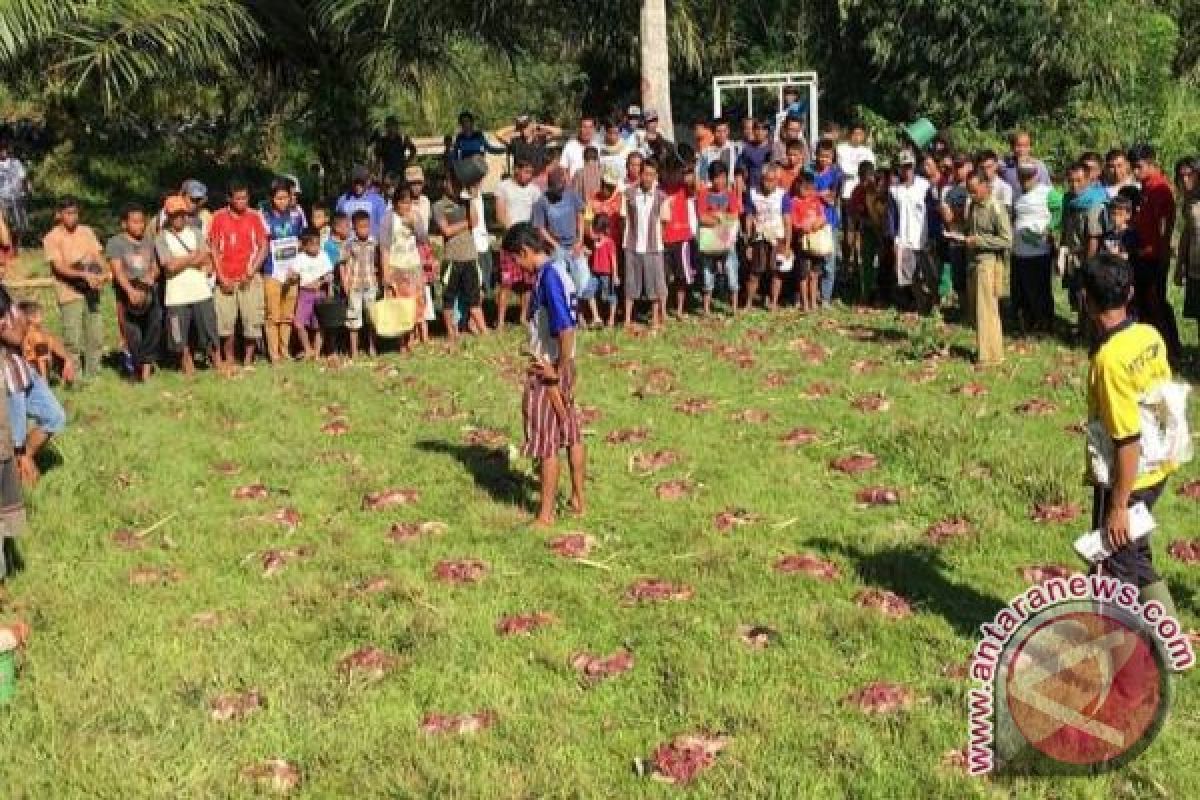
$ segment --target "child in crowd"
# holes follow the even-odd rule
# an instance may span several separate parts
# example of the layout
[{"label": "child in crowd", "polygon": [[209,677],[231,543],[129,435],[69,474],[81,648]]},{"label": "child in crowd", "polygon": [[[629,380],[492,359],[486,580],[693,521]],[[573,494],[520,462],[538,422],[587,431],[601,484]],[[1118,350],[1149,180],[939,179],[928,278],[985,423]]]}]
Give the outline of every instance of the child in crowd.
[{"label": "child in crowd", "polygon": [[412,194],[408,186],[401,186],[396,189],[392,199],[392,209],[381,227],[381,250],[384,261],[383,274],[387,288],[396,296],[400,296],[399,291],[400,284],[404,282],[415,288],[416,306],[416,332],[419,343],[427,341],[428,331],[425,319],[424,290],[424,276],[421,249],[427,242],[427,237],[418,217]]},{"label": "child in crowd", "polygon": [[851,193],[847,204],[848,230],[854,230],[853,245],[851,255],[857,268],[858,280],[857,298],[859,302],[870,303],[875,283],[876,255],[879,249],[881,231],[875,229],[869,210],[868,197],[877,191],[877,179],[874,162],[864,161],[859,164],[857,171],[857,182]]},{"label": "child in crowd", "polygon": [[351,225],[349,215],[343,212],[338,212],[333,215],[328,238],[323,238],[322,247],[334,268],[335,288],[340,288],[340,268],[346,261],[346,247],[351,234]]},{"label": "child in crowd", "polygon": [[616,287],[620,285],[617,273],[617,246],[610,233],[611,225],[608,215],[599,215],[592,220],[591,227],[592,250],[591,255],[591,269],[597,284],[596,297],[607,307],[606,327],[613,327],[615,323],[617,300]]},{"label": "child in crowd", "polygon": [[312,214],[311,227],[318,232],[322,246],[330,238],[331,234],[330,215],[328,205],[321,201],[316,201],[312,206]]},{"label": "child in crowd", "polygon": [[322,248],[319,230],[312,228],[301,234],[300,241],[301,250],[296,262],[299,285],[296,314],[294,320],[294,327],[306,360],[315,360],[321,353],[323,344],[321,331],[317,324],[315,309],[316,303],[326,295],[332,280],[333,265]]},{"label": "child in crowd", "polygon": [[663,232],[667,278],[674,288],[675,316],[682,321],[687,296],[695,278],[695,245],[696,215],[694,201],[696,182],[695,168],[692,162],[694,155],[688,145],[680,145],[680,160],[665,171],[664,190],[667,195],[667,221]]},{"label": "child in crowd", "polygon": [[789,247],[795,258],[796,287],[797,301],[802,314],[819,309],[819,285],[824,257],[809,252],[808,237],[821,231],[827,224],[823,202],[815,187],[815,181],[812,172],[806,169],[801,171],[791,189],[790,220],[791,235]]},{"label": "child in crowd", "polygon": [[714,242],[706,249],[701,245],[700,259],[702,270],[702,312],[706,317],[711,311],[711,300],[715,287],[717,274],[724,272],[730,295],[731,308],[735,316],[738,312],[737,233],[742,204],[740,194],[729,186],[729,171],[726,162],[718,160],[712,162],[708,170],[709,187],[699,186],[696,199],[696,211],[700,229],[698,236],[701,242],[710,235]]},{"label": "child in crowd", "polygon": [[1138,251],[1140,242],[1136,231],[1132,226],[1132,219],[1135,209],[1135,202],[1123,189],[1109,202],[1109,215],[1112,226],[1103,234],[1101,250],[1115,255],[1129,262]]},{"label": "child in crowd", "polygon": [[45,328],[44,311],[40,303],[33,301],[23,301],[17,305],[26,321],[26,331],[23,347],[24,358],[36,369],[44,381],[48,382],[56,362],[61,365],[61,373],[64,381],[69,384],[74,381],[74,369],[70,358],[62,342]]},{"label": "child in crowd", "polygon": [[746,253],[749,269],[746,281],[747,293],[745,307],[749,309],[757,297],[760,278],[770,275],[770,288],[767,309],[773,311],[777,308],[779,296],[782,288],[782,274],[778,271],[776,257],[786,238],[786,219],[790,211],[790,201],[786,191],[777,185],[779,169],[775,164],[768,164],[762,171],[759,186],[750,190],[746,207],[745,227],[746,236],[750,243]]},{"label": "child in crowd", "polygon": [[794,140],[787,143],[785,159],[779,165],[778,185],[786,191],[790,192],[804,166],[805,146],[802,140]]},{"label": "child in crowd", "polygon": [[584,149],[583,156],[584,160],[583,167],[574,176],[572,180],[572,187],[581,198],[591,198],[601,187],[603,170],[601,164],[599,150],[593,146],[589,146]]},{"label": "child in crowd", "polygon": [[345,246],[346,258],[340,270],[341,280],[347,299],[347,317],[346,324],[349,342],[349,355],[352,360],[358,357],[360,339],[358,334],[365,329],[368,351],[371,358],[377,357],[377,338],[368,318],[377,296],[381,283],[381,249],[376,239],[371,236],[371,220],[368,212],[360,210],[354,213],[351,219],[353,234]]}]

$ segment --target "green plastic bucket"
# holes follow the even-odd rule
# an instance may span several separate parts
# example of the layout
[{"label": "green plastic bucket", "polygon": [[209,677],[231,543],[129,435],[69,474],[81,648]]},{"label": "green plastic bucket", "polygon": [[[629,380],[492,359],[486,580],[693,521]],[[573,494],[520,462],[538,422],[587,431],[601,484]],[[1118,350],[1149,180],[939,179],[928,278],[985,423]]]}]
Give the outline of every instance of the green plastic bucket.
[{"label": "green plastic bucket", "polygon": [[922,117],[911,123],[905,127],[904,131],[907,137],[920,149],[925,149],[933,140],[937,134],[937,130],[929,119]]},{"label": "green plastic bucket", "polygon": [[7,705],[14,697],[16,690],[16,671],[15,650],[0,651],[0,706]]}]

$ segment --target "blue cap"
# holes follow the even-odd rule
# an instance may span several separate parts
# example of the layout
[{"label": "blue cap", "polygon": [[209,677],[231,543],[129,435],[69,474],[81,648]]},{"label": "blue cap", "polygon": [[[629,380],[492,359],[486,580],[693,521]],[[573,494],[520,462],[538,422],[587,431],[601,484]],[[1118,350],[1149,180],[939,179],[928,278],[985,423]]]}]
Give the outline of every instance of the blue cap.
[{"label": "blue cap", "polygon": [[182,193],[189,198],[194,200],[205,199],[208,195],[208,191],[205,185],[199,181],[194,179],[187,179],[182,185]]}]

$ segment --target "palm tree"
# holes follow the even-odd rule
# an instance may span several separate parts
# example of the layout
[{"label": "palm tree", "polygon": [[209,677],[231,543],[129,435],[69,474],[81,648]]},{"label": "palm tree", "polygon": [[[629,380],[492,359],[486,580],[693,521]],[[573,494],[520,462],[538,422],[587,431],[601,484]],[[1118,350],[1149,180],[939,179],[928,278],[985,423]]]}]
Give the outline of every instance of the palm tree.
[{"label": "palm tree", "polygon": [[643,108],[651,108],[657,111],[659,118],[659,129],[666,138],[673,141],[675,137],[671,103],[670,80],[670,62],[668,44],[668,30],[665,0],[642,0],[640,16],[641,85]]}]

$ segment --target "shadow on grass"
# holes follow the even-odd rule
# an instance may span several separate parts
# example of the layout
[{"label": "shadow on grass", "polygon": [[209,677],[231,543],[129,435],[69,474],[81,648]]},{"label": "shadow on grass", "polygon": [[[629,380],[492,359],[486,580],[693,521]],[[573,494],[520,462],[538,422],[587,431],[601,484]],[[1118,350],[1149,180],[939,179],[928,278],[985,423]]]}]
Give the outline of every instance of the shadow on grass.
[{"label": "shadow on grass", "polygon": [[469,471],[477,486],[487,492],[494,501],[524,507],[530,502],[530,491],[535,488],[528,475],[510,470],[506,451],[478,445],[458,444],[446,441],[423,440],[416,443],[417,449],[424,452],[453,456]]},{"label": "shadow on grass", "polygon": [[1000,597],[984,594],[967,584],[956,581],[947,576],[948,568],[937,549],[928,545],[903,545],[867,552],[846,543],[820,538],[810,542],[816,549],[851,560],[863,583],[890,590],[903,596],[920,609],[941,615],[961,635],[974,639],[979,635],[979,626],[992,618],[1006,603]]}]

